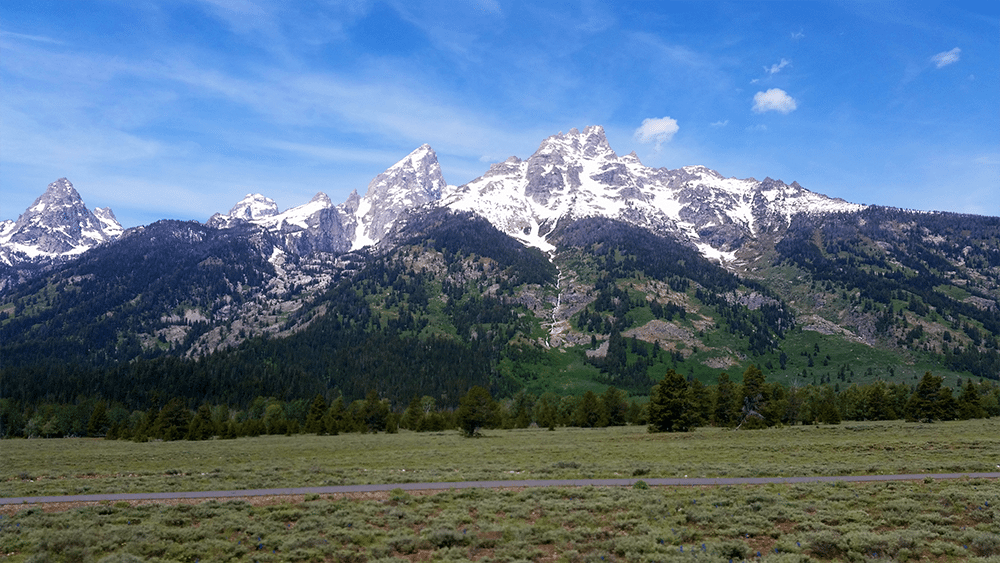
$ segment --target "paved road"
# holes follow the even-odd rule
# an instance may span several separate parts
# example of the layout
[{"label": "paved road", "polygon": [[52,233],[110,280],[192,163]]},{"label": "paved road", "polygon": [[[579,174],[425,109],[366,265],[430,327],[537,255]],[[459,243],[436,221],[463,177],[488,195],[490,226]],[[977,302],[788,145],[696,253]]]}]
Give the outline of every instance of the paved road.
[{"label": "paved road", "polygon": [[[187,499],[207,499],[266,496],[379,492],[396,489],[409,490],[437,490],[485,488],[538,487],[631,486],[641,479],[566,479],[562,480],[510,480],[356,485],[315,487],[211,491],[105,494],[0,498],[0,505],[76,502]],[[921,480],[929,477],[935,479],[985,478],[992,479],[1000,478],[1000,472],[980,473],[904,474],[894,475],[826,476],[742,478],[655,478],[643,479],[649,486],[714,486],[760,484],[780,484],[830,482],[868,482]]]}]

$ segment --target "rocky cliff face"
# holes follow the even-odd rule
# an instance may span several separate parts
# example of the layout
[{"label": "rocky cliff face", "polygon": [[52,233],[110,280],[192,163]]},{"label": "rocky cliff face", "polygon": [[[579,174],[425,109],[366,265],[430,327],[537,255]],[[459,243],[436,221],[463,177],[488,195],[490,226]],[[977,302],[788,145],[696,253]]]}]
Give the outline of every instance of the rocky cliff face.
[{"label": "rocky cliff face", "polygon": [[[356,224],[352,246],[356,249],[376,244],[384,238],[400,216],[409,211],[439,200],[446,185],[436,154],[430,146],[425,144],[372,180],[364,197],[359,200],[352,214]],[[350,200],[343,205],[345,213],[353,207]]]},{"label": "rocky cliff face", "polygon": [[487,218],[500,229],[530,245],[551,250],[549,235],[559,223],[590,217],[617,219],[662,234],[676,235],[695,244],[707,257],[729,259],[746,239],[788,223],[791,216],[799,212],[818,213],[859,210],[864,207],[810,192],[797,184],[787,185],[779,181],[726,178],[714,171],[700,166],[690,166],[675,170],[648,168],[634,155],[619,156],[610,148],[602,127],[592,126],[581,132],[575,129],[546,139],[532,156],[523,161],[515,157],[495,165],[483,176],[465,185],[448,190],[440,204],[457,210],[470,211]]},{"label": "rocky cliff face", "polygon": [[5,221],[0,229],[0,262],[9,266],[74,256],[81,254],[99,244],[115,239],[122,234],[122,228],[109,208],[88,210],[80,196],[68,179],[62,178],[49,185],[45,192],[15,221]]},{"label": "rocky cliff face", "polygon": [[335,253],[376,245],[384,239],[402,215],[422,206],[439,200],[446,185],[435,153],[429,145],[423,145],[370,181],[366,195],[361,198],[355,190],[345,202],[335,206],[325,193],[317,193],[309,203],[279,213],[274,202],[260,194],[249,194],[232,208],[227,215],[216,214],[209,221],[209,225],[219,228],[228,228],[240,222],[248,222],[258,225],[279,236],[285,243],[286,250],[299,254],[307,254],[315,251]]}]

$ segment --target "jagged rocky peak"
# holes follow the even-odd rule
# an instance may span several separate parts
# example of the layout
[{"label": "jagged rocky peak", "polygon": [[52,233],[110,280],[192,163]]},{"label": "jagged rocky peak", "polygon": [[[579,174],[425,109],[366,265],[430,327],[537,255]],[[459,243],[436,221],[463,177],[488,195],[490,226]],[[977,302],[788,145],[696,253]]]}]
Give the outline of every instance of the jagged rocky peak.
[{"label": "jagged rocky peak", "polygon": [[352,215],[356,212],[360,205],[361,199],[356,189],[349,194],[349,195],[345,202],[340,206],[344,213]]},{"label": "jagged rocky peak", "polygon": [[541,155],[552,152],[557,152],[567,155],[572,154],[590,159],[597,158],[613,158],[617,156],[608,143],[603,127],[596,125],[586,127],[582,133],[575,127],[565,134],[561,132],[548,138],[543,141],[535,155]]},{"label": "jagged rocky peak", "polygon": [[248,194],[229,211],[228,216],[231,218],[242,219],[248,221],[274,216],[278,214],[279,210],[275,201],[258,193]]},{"label": "jagged rocky peak", "polygon": [[68,179],[61,178],[49,185],[44,193],[14,222],[5,222],[0,237],[0,248],[3,254],[3,261],[9,264],[38,259],[48,259],[81,253],[96,245],[118,237],[124,231],[110,209],[97,209],[93,212],[87,209],[81,197]]},{"label": "jagged rocky peak", "polygon": [[102,208],[98,207],[93,210],[94,215],[101,222],[103,231],[111,238],[116,238],[122,234],[124,230],[110,207]]},{"label": "jagged rocky peak", "polygon": [[416,202],[420,200],[424,203],[438,199],[446,184],[435,152],[428,144],[424,144],[379,175],[370,182],[365,198],[371,199],[397,198],[402,197]]},{"label": "jagged rocky peak", "polygon": [[354,214],[357,225],[353,245],[354,249],[376,244],[387,234],[398,217],[408,211],[440,199],[447,184],[443,176],[435,151],[425,143],[372,180],[364,197],[359,201]]},{"label": "jagged rocky peak", "polygon": [[309,203],[316,204],[323,207],[333,207],[334,205],[332,201],[326,193],[322,192],[317,192],[310,201]]}]

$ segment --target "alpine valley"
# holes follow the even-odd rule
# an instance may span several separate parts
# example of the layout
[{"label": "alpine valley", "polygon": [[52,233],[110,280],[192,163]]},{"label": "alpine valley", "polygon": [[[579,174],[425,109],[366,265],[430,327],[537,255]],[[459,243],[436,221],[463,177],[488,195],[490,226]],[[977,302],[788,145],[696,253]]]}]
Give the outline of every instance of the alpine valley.
[{"label": "alpine valley", "polygon": [[68,179],[56,180],[17,220],[0,223],[0,399],[28,404],[98,397],[134,409],[158,408],[167,398],[245,406],[255,398],[308,399],[318,395],[356,400],[373,390],[400,411],[413,396],[430,396],[441,406],[453,406],[472,385],[484,386],[498,398],[527,393],[579,394],[612,386],[642,396],[669,370],[711,384],[724,371],[737,377],[752,364],[783,386],[834,385],[839,389],[880,380],[911,385],[928,370],[951,381],[1000,378],[1000,218],[853,204],[810,191],[794,182],[731,178],[697,165],[674,170],[646,168],[634,154],[618,156],[598,126],[548,137],[528,159],[510,157],[463,186],[448,185],[432,148],[424,144],[372,180],[363,196],[356,191],[338,205],[321,192],[304,205],[281,211],[272,199],[254,193],[204,222],[166,220],[123,230],[109,208],[89,211]]}]

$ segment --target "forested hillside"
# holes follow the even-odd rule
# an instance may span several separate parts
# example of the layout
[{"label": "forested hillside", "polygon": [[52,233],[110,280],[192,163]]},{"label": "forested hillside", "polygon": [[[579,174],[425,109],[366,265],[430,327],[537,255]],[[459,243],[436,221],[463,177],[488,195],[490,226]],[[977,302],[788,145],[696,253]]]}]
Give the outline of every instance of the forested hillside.
[{"label": "forested hillside", "polygon": [[[549,253],[525,246],[476,215],[439,210],[407,214],[385,246],[361,253],[286,255],[267,231],[247,223],[222,230],[191,222],[164,221],[130,231],[39,278],[6,291],[0,302],[0,402],[21,436],[37,409],[91,409],[100,403],[121,413],[156,413],[170,405],[192,412],[203,403],[243,412],[262,404],[302,405],[320,396],[327,405],[371,400],[401,416],[415,396],[429,398],[435,409],[448,413],[471,388],[479,386],[498,399],[534,405],[513,408],[517,419],[538,422],[541,396],[554,408],[566,397],[602,396],[609,388],[642,401],[666,373],[677,373],[693,390],[715,401],[752,365],[759,366],[780,409],[770,413],[771,423],[795,423],[821,416],[800,414],[794,398],[836,396],[883,382],[892,386],[898,416],[926,371],[957,387],[1000,375],[1000,249],[1000,219],[906,212],[874,207],[855,213],[796,216],[785,232],[768,232],[746,242],[735,265],[708,260],[688,243],[615,220],[592,218],[563,223],[551,234],[556,249]],[[841,415],[854,418],[872,410],[844,398]],[[572,420],[576,407],[566,407],[558,421]]]}]

